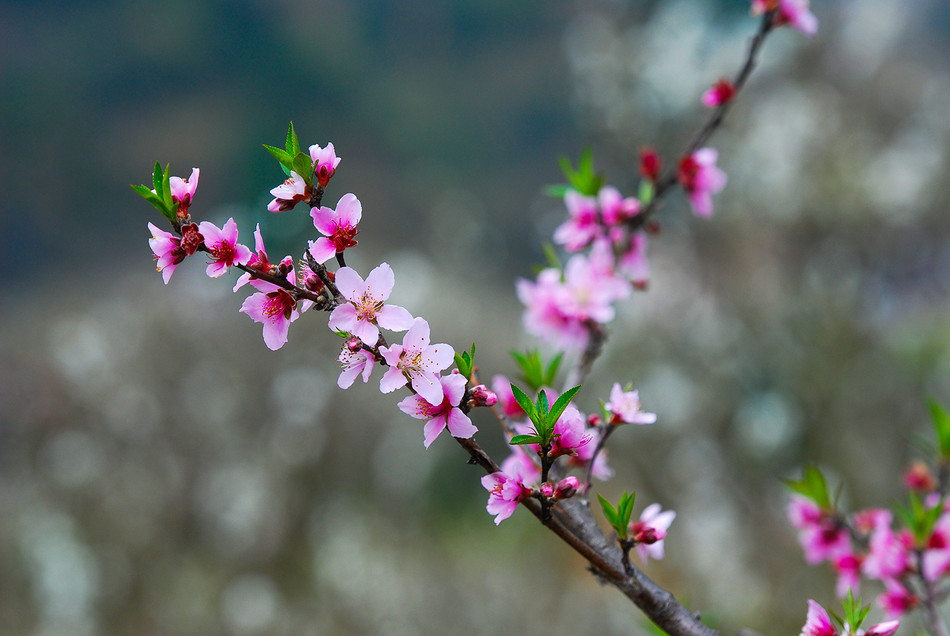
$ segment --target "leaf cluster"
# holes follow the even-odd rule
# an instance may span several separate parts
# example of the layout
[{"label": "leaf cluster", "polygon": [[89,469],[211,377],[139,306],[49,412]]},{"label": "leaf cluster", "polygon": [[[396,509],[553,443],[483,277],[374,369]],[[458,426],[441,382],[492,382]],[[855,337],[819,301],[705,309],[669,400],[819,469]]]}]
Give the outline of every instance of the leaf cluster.
[{"label": "leaf cluster", "polygon": [[944,498],[942,497],[938,505],[928,507],[917,492],[910,491],[908,506],[898,505],[896,511],[898,516],[911,533],[917,546],[925,546],[933,533],[934,528],[944,509]]},{"label": "leaf cluster", "polygon": [[803,470],[803,475],[801,480],[794,480],[788,479],[784,480],[786,486],[791,490],[813,501],[822,509],[829,510],[833,508],[831,497],[829,493],[826,480],[818,467],[814,465],[806,465]]},{"label": "leaf cluster", "polygon": [[151,189],[144,185],[130,185],[134,190],[163,214],[171,223],[175,224],[177,220],[177,205],[173,202],[170,184],[170,166],[166,165],[164,171],[157,161],[153,171],[153,188]]},{"label": "leaf cluster", "polygon": [[573,189],[585,196],[596,196],[605,182],[604,176],[595,172],[593,164],[592,151],[588,148],[582,152],[576,171],[573,167],[569,158],[565,156],[559,157],[559,165],[569,184],[547,186],[545,191],[549,196],[562,197],[568,189]]},{"label": "leaf cluster", "polygon": [[532,391],[539,391],[542,387],[553,386],[563,357],[563,353],[559,353],[546,365],[540,352],[536,350],[529,350],[523,354],[517,351],[511,351],[510,354],[521,370],[521,378]]},{"label": "leaf cluster", "polygon": [[290,122],[285,143],[285,149],[280,149],[266,144],[262,145],[280,164],[285,174],[290,177],[291,171],[295,172],[302,177],[309,188],[313,186],[313,161],[308,153],[301,152],[298,138],[292,122]]},{"label": "leaf cluster", "polygon": [[461,354],[457,353],[454,355],[456,366],[460,374],[469,381],[471,381],[474,368],[475,343],[473,343],[470,352],[464,350]]},{"label": "leaf cluster", "polygon": [[860,627],[866,618],[870,610],[870,605],[862,606],[861,598],[854,599],[852,590],[849,588],[846,597],[841,601],[844,609],[844,617],[839,616],[833,611],[829,612],[834,619],[843,629],[846,625],[849,629],[849,633],[858,633]]},{"label": "leaf cluster", "polygon": [[515,399],[531,420],[534,425],[534,435],[516,435],[508,442],[513,445],[534,444],[539,444],[543,447],[549,447],[553,439],[556,422],[581,387],[577,386],[560,395],[551,406],[544,390],[540,391],[535,403],[519,388],[515,384],[510,384]]},{"label": "leaf cluster", "polygon": [[616,507],[601,495],[597,494],[605,517],[617,534],[618,538],[622,540],[627,538],[628,529],[635,499],[635,492],[631,493],[624,491]]}]

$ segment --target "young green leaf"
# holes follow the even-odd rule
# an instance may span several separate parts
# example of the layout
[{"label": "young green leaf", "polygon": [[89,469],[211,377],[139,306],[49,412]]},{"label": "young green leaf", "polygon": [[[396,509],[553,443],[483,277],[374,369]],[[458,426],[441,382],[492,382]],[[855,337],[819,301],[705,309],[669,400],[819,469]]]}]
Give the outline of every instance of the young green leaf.
[{"label": "young green leaf", "polygon": [[162,196],[166,209],[172,211],[176,210],[172,196],[170,185],[170,164],[167,164],[163,173],[162,182]]},{"label": "young green leaf", "polygon": [[134,190],[147,201],[162,213],[168,220],[174,224],[176,220],[175,212],[166,208],[164,200],[157,196],[155,192],[143,185],[130,185]]},{"label": "young green leaf", "polygon": [[294,129],[292,120],[289,125],[285,144],[286,152],[291,156],[296,156],[300,151],[299,143],[297,135]]},{"label": "young green leaf", "polygon": [[618,509],[618,520],[625,528],[629,525],[635,500],[635,492],[628,494],[625,490],[619,502]]},{"label": "young green leaf", "polygon": [[620,532],[618,528],[618,512],[614,506],[600,494],[598,496],[604,515],[608,522],[617,531],[620,536]]},{"label": "young green leaf", "polygon": [[540,444],[542,441],[540,437],[536,435],[517,435],[512,437],[509,443],[511,445]]},{"label": "young green leaf", "polygon": [[547,196],[554,198],[563,198],[565,194],[569,188],[569,186],[565,184],[558,184],[556,185],[549,185],[544,188],[543,193]]},{"label": "young green leaf", "polygon": [[935,400],[929,399],[928,403],[938,443],[941,459],[945,459],[950,458],[950,415],[944,407]]},{"label": "young green leaf", "polygon": [[163,197],[162,190],[162,183],[164,174],[159,163],[156,162],[153,172],[153,188],[158,197]]},{"label": "young green leaf", "polygon": [[529,415],[533,420],[536,413],[536,409],[530,398],[519,388],[515,385],[511,384],[512,393],[516,401],[525,413]]},{"label": "young green leaf", "polygon": [[293,156],[292,169],[303,178],[308,186],[312,186],[313,182],[313,164],[309,154],[300,152]]},{"label": "young green leaf", "polygon": [[654,194],[654,184],[650,181],[645,179],[640,182],[640,185],[638,195],[638,199],[640,203],[641,209],[648,205],[652,201]]},{"label": "young green leaf", "polygon": [[291,169],[293,166],[293,156],[281,149],[265,144],[262,145],[284,168]]},{"label": "young green leaf", "polygon": [[564,354],[561,352],[554,357],[548,365],[544,375],[544,384],[548,386],[553,386]]},{"label": "young green leaf", "polygon": [[552,429],[554,424],[566,408],[581,387],[580,384],[562,394],[559,396],[551,408],[548,417],[552,424]]}]

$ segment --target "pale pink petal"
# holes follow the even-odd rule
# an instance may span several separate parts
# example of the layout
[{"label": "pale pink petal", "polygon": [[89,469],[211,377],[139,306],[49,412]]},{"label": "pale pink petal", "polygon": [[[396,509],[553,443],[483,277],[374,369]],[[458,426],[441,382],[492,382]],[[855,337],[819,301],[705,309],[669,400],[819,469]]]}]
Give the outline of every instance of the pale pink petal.
[{"label": "pale pink petal", "polygon": [[407,380],[400,370],[394,366],[391,366],[382,377],[380,383],[381,392],[385,393],[389,393],[405,385]]},{"label": "pale pink petal", "polygon": [[[332,241],[325,237],[319,237],[318,239],[309,242],[309,252],[318,263],[322,264],[332,257],[336,254],[336,249]],[[338,288],[339,284],[337,280]]]},{"label": "pale pink petal", "polygon": [[410,328],[413,322],[413,318],[410,312],[401,306],[391,305],[384,305],[376,314],[377,323],[384,328],[396,332],[400,332]]},{"label": "pale pink petal", "polygon": [[444,415],[440,415],[427,421],[424,427],[424,445],[427,449],[431,444],[446,427],[446,419]]},{"label": "pale pink petal", "polygon": [[[331,314],[329,320],[329,328],[334,331],[340,331],[352,333],[357,324],[357,315],[356,308],[348,302],[335,308]],[[370,346],[376,345],[374,341]]]},{"label": "pale pink petal", "polygon": [[447,427],[450,433],[456,438],[467,439],[473,437],[478,429],[471,421],[469,417],[456,408],[454,408],[448,413],[447,420]]},{"label": "pale pink petal", "polygon": [[267,319],[263,321],[263,337],[266,345],[272,350],[278,350],[287,342],[290,320],[286,319],[282,315],[278,317]]},{"label": "pale pink petal", "polygon": [[458,406],[464,394],[467,381],[461,374],[450,374],[441,378],[441,383],[444,389],[444,393],[452,406]]},{"label": "pale pink petal", "polygon": [[[338,386],[342,389],[347,389],[354,383],[356,378],[360,375],[361,371],[366,371],[355,365],[350,367],[343,369],[338,379]],[[364,377],[364,383],[366,381],[366,377]],[[365,367],[368,368],[371,370],[371,367]],[[368,375],[364,373],[364,376]]]},{"label": "pale pink petal", "polygon": [[426,353],[431,362],[428,367],[434,370],[436,369],[441,370],[446,368],[451,365],[454,361],[455,352],[453,346],[443,343],[430,346]]},{"label": "pale pink petal", "polygon": [[366,290],[372,292],[375,297],[380,300],[384,300],[388,298],[394,286],[394,274],[390,266],[386,263],[382,263],[371,271],[366,280]]},{"label": "pale pink petal", "polygon": [[342,267],[335,273],[335,284],[344,297],[351,301],[358,301],[366,290],[367,286],[363,279],[354,269],[347,267]]},{"label": "pale pink petal", "polygon": [[412,381],[412,386],[416,392],[431,404],[437,406],[442,403],[444,396],[442,386],[437,377],[430,373],[423,372],[413,374]]},{"label": "pale pink petal", "polygon": [[341,224],[347,224],[351,226],[356,226],[361,218],[361,211],[362,207],[360,202],[355,195],[351,193],[346,193],[339,201],[337,205],[336,212],[339,218]]},{"label": "pale pink petal", "polygon": [[358,320],[351,330],[352,334],[360,339],[364,343],[370,347],[375,346],[379,338],[379,330],[377,326],[365,320]]}]

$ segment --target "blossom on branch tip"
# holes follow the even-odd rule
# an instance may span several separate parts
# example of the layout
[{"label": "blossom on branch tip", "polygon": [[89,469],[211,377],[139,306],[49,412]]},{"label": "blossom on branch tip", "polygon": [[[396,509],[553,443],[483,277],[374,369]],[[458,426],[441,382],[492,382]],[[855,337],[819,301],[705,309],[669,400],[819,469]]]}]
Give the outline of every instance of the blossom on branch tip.
[{"label": "blossom on branch tip", "polygon": [[[443,343],[430,345],[430,329],[426,320],[416,317],[403,339],[403,343],[379,347],[380,353],[390,367],[381,379],[380,388],[383,393],[389,393],[409,382],[416,393],[433,405],[438,405],[443,402],[443,386],[440,386],[439,372],[450,366],[454,361],[455,350],[449,345]],[[457,376],[462,378],[464,389],[465,377]]]},{"label": "blossom on branch tip", "polygon": [[388,263],[382,263],[371,271],[365,281],[356,271],[348,267],[342,267],[336,272],[335,283],[340,292],[349,302],[340,305],[334,309],[329,318],[329,326],[333,331],[350,333],[360,338],[362,342],[371,347],[375,346],[379,336],[379,326],[394,331],[404,331],[413,325],[413,318],[407,310],[398,306],[384,304],[390,295],[394,285],[394,274]]},{"label": "blossom on branch tip", "polygon": [[694,211],[698,216],[707,217],[711,216],[713,211],[712,195],[722,190],[727,182],[727,177],[716,165],[718,154],[715,149],[707,147],[698,150],[690,155],[683,157],[679,162],[678,179],[690,198]]},{"label": "blossom on branch tip", "polygon": [[626,423],[642,425],[655,423],[657,418],[656,414],[642,411],[638,391],[632,391],[624,392],[619,383],[615,382],[610,393],[610,401],[604,406],[614,417],[609,421],[613,424]]},{"label": "blossom on branch tip", "polygon": [[164,284],[168,283],[177,265],[182,262],[187,255],[186,251],[181,245],[181,239],[170,233],[160,229],[149,221],[148,227],[153,236],[149,240],[149,245],[157,262],[156,269],[162,272]]},{"label": "blossom on branch tip", "polygon": [[310,197],[306,182],[303,177],[291,170],[291,176],[280,185],[270,190],[270,194],[275,198],[268,204],[267,209],[271,212],[275,213],[282,212],[292,209],[296,204]]},{"label": "blossom on branch tip", "polygon": [[311,215],[315,226],[324,236],[309,242],[309,252],[318,263],[322,264],[337,253],[342,253],[346,248],[355,246],[357,242],[354,237],[359,233],[357,226],[361,217],[361,204],[354,194],[348,193],[340,199],[335,210],[328,207],[312,208]]},{"label": "blossom on branch tip", "polygon": [[[240,312],[244,313],[257,322],[263,323],[263,336],[266,346],[272,350],[278,350],[287,342],[288,338],[289,325],[299,317],[296,300],[290,292],[272,283],[265,281],[260,281],[261,285],[257,287],[260,291],[248,297],[242,305]],[[287,274],[287,281],[293,283],[293,271]]]},{"label": "blossom on branch tip", "polygon": [[309,146],[309,153],[313,164],[314,176],[320,186],[326,187],[330,179],[334,176],[336,167],[340,164],[341,158],[337,157],[332,143],[328,143],[326,147],[322,148],[317,144]]},{"label": "blossom on branch tip", "polygon": [[410,395],[399,402],[398,407],[405,413],[417,419],[427,419],[424,429],[424,445],[427,449],[443,430],[448,430],[452,436],[463,439],[471,438],[478,430],[468,417],[458,407],[464,394],[467,380],[459,374],[450,374],[439,378],[439,389],[442,395],[438,404],[434,404],[431,400],[420,395]]},{"label": "blossom on branch tip", "polygon": [[212,223],[205,221],[201,222],[198,227],[199,231],[204,238],[205,246],[212,259],[209,263],[206,272],[209,277],[216,278],[227,272],[231,266],[237,264],[246,265],[251,256],[251,251],[244,245],[237,243],[238,235],[237,225],[232,217],[220,229]]},{"label": "blossom on branch tip", "polygon": [[753,15],[761,15],[770,10],[777,11],[773,20],[773,26],[788,25],[806,35],[811,36],[817,33],[818,25],[817,17],[810,11],[809,0],[752,0],[751,8]]},{"label": "blossom on branch tip", "polygon": [[169,177],[169,185],[173,202],[177,203],[176,219],[185,220],[189,215],[188,210],[192,202],[198,183],[200,170],[194,167],[191,176],[186,180],[176,176]]}]

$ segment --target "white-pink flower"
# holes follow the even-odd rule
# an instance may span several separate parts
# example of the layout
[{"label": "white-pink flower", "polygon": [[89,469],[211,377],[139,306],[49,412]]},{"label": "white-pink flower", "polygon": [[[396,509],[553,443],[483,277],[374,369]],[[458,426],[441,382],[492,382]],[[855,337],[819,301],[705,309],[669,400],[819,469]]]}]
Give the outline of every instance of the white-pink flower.
[{"label": "white-pink flower", "polygon": [[157,261],[156,266],[157,271],[161,271],[164,283],[168,283],[177,265],[182,262],[187,255],[186,250],[180,246],[181,239],[149,222],[148,227],[153,236],[149,240],[149,245]]},{"label": "white-pink flower", "polygon": [[[287,290],[265,281],[261,281],[261,285],[257,287],[260,291],[248,297],[242,305],[240,311],[246,314],[256,322],[263,323],[263,338],[267,347],[272,350],[278,350],[287,342],[288,338],[289,325],[299,317],[296,300]],[[292,270],[287,276],[288,282],[293,282],[294,274]]]},{"label": "white-pink flower", "polygon": [[[260,226],[258,222],[254,233],[255,241],[255,252],[252,253],[246,265],[261,272],[271,273],[272,266],[269,261],[260,230]],[[232,290],[235,292],[249,282],[256,288],[263,291],[271,291],[265,285],[270,284],[258,278],[252,278],[251,273],[245,272],[238,278]]]},{"label": "white-pink flower", "polygon": [[628,535],[637,541],[636,549],[641,560],[645,564],[649,558],[662,559],[664,555],[664,539],[670,526],[676,515],[675,510],[662,511],[660,503],[655,503],[646,507],[642,513],[639,520],[631,523],[628,530]]},{"label": "white-pink flower", "polygon": [[231,266],[235,264],[246,265],[252,255],[250,249],[241,244],[237,243],[238,235],[237,225],[233,218],[229,218],[221,229],[209,222],[204,221],[199,224],[198,229],[200,233],[204,238],[204,243],[212,259],[209,263],[206,272],[209,277],[219,277],[228,271]]},{"label": "white-pink flower", "polygon": [[439,381],[439,372],[445,369],[453,363],[455,352],[451,346],[443,343],[430,345],[430,329],[427,321],[421,318],[416,318],[405,335],[402,344],[380,347],[379,351],[390,367],[381,379],[380,388],[383,393],[389,393],[409,382],[415,392],[433,405],[439,405],[443,400],[443,391]]},{"label": "white-pink flower", "polygon": [[292,170],[290,177],[280,185],[270,190],[270,194],[275,198],[268,204],[267,209],[272,212],[276,213],[285,211],[294,207],[297,203],[302,201],[308,197],[307,184],[303,177]]},{"label": "white-pink flower", "polygon": [[718,154],[715,149],[707,147],[698,150],[692,154],[682,158],[679,164],[678,178],[690,198],[694,211],[698,216],[709,217],[713,213],[712,195],[722,190],[727,182],[727,177],[716,165]]},{"label": "white-pink flower", "polygon": [[501,464],[501,471],[490,474],[481,478],[481,483],[489,492],[489,498],[486,507],[489,514],[495,515],[496,526],[512,515],[521,500],[531,495],[531,489],[524,484],[535,483],[540,477],[540,470],[522,450],[516,448],[513,453]]},{"label": "white-pink flower", "polygon": [[363,383],[367,383],[375,364],[375,357],[369,352],[361,348],[355,351],[345,342],[338,357],[342,371],[338,379],[338,386],[342,389],[347,389],[352,385],[357,377],[362,376]]},{"label": "white-pink flower", "polygon": [[375,346],[379,336],[379,326],[394,331],[403,331],[412,326],[413,318],[407,310],[398,306],[384,304],[394,287],[394,274],[388,263],[383,263],[371,271],[365,282],[356,271],[348,267],[342,267],[336,272],[335,283],[338,289],[349,302],[340,305],[330,314],[329,327],[334,330],[353,334],[370,347]]},{"label": "white-pink flower", "polygon": [[851,626],[844,624],[844,632],[838,632],[825,609],[819,604],[813,600],[808,600],[808,610],[805,624],[799,636],[848,636],[890,636],[895,633],[899,626],[899,621],[891,621],[880,623],[869,628],[853,630]]},{"label": "white-pink flower", "polygon": [[340,199],[335,210],[328,207],[312,208],[311,215],[315,226],[324,236],[309,243],[309,251],[316,261],[321,264],[338,253],[342,253],[345,249],[356,245],[355,237],[358,233],[357,225],[361,217],[361,204],[354,194],[348,193]]},{"label": "white-pink flower", "polygon": [[619,383],[615,382],[611,390],[610,401],[604,407],[613,414],[612,424],[622,422],[641,425],[651,424],[655,423],[657,418],[656,414],[642,411],[638,391],[632,391],[624,392]]},{"label": "white-pink flower", "polygon": [[439,389],[442,395],[438,405],[420,395],[410,395],[397,404],[401,411],[415,418],[427,420],[424,429],[424,445],[427,449],[443,430],[448,430],[452,436],[463,439],[471,438],[477,431],[470,419],[458,407],[464,394],[467,380],[459,374],[451,374],[440,378]]},{"label": "white-pink flower", "polygon": [[555,242],[564,246],[567,251],[576,252],[582,249],[601,233],[601,223],[599,217],[597,200],[593,197],[583,195],[569,188],[565,193],[564,200],[570,218],[556,229],[553,236]]},{"label": "white-pink flower", "polygon": [[319,185],[325,187],[333,176],[342,158],[337,157],[332,143],[328,143],[326,147],[322,148],[316,144],[309,147],[309,152],[314,168],[314,175]]},{"label": "white-pink flower", "polygon": [[198,168],[193,168],[190,177],[186,180],[176,176],[169,177],[169,185],[171,192],[173,202],[178,204],[176,215],[177,219],[184,219],[188,217],[188,210],[192,202],[198,183],[200,172]]}]

